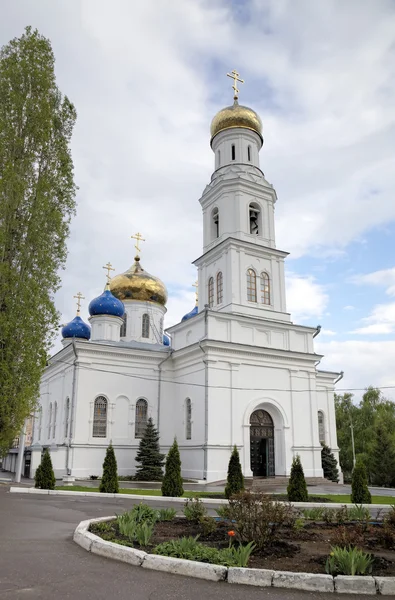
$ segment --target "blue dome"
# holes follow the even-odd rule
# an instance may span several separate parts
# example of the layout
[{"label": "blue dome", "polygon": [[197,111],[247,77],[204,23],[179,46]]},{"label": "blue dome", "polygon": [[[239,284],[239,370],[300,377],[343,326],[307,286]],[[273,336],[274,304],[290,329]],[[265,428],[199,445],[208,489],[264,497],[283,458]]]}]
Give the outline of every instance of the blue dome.
[{"label": "blue dome", "polygon": [[197,314],[198,314],[198,306],[195,306],[192,311],[183,316],[181,320],[182,322],[187,320],[193,317]]},{"label": "blue dome", "polygon": [[89,312],[91,316],[104,315],[108,315],[120,317],[123,317],[125,311],[124,304],[113,295],[110,290],[106,289],[101,295],[91,301],[89,305]]},{"label": "blue dome", "polygon": [[163,345],[166,346],[171,346],[171,337],[166,334],[164,334],[163,337]]},{"label": "blue dome", "polygon": [[88,340],[90,339],[91,331],[90,326],[83,321],[80,316],[76,316],[74,319],[63,327],[61,332],[63,338],[80,338]]}]

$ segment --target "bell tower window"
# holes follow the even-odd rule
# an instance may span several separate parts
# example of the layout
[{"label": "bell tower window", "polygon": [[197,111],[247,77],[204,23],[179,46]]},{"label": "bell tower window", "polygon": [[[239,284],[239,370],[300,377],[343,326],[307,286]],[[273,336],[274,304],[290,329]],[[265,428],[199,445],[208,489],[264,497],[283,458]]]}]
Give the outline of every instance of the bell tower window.
[{"label": "bell tower window", "polygon": [[261,223],[261,214],[260,207],[255,203],[251,203],[249,206],[249,233],[253,235],[262,235],[261,228],[262,230]]},{"label": "bell tower window", "polygon": [[208,282],[208,301],[209,307],[212,307],[214,304],[214,278],[212,277],[211,276]]},{"label": "bell tower window", "polygon": [[218,208],[214,208],[213,212],[212,213],[212,238],[215,239],[219,237],[219,213]]},{"label": "bell tower window", "polygon": [[249,302],[257,302],[257,295],[256,278],[256,274],[254,270],[250,268],[247,272],[247,298]]},{"label": "bell tower window", "polygon": [[261,303],[268,305],[270,305],[270,281],[268,273],[262,272],[260,276],[261,299]]},{"label": "bell tower window", "polygon": [[142,321],[142,337],[145,338],[149,338],[149,329],[150,325],[149,316],[148,314],[143,314]]},{"label": "bell tower window", "polygon": [[232,144],[231,149],[231,157],[232,161],[235,160],[236,157],[235,146],[236,145]]},{"label": "bell tower window", "polygon": [[247,149],[247,153],[248,161],[251,162],[251,146],[249,145]]},{"label": "bell tower window", "polygon": [[223,277],[222,272],[218,272],[217,275],[217,304],[221,304],[223,301]]}]

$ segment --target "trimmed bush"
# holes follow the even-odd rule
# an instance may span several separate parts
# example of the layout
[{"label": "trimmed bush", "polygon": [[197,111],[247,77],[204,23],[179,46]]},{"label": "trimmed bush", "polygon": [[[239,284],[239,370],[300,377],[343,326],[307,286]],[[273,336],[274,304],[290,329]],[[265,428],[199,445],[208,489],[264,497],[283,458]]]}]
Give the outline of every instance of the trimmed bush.
[{"label": "trimmed bush", "polygon": [[362,461],[358,458],[352,474],[352,481],[351,486],[352,490],[351,497],[351,502],[355,504],[371,504],[371,495],[368,489],[367,475],[365,466]]},{"label": "trimmed bush", "polygon": [[336,458],[329,447],[324,444],[321,453],[321,458],[324,477],[329,480],[338,483],[339,479],[339,471],[338,471]]},{"label": "trimmed bush", "polygon": [[103,473],[99,489],[100,493],[119,493],[119,488],[117,470],[117,464],[114,450],[111,443],[107,449],[105,459],[103,465]]},{"label": "trimmed bush", "polygon": [[291,502],[308,502],[308,494],[307,487],[304,475],[303,467],[301,463],[300,456],[296,455],[293,460],[291,470],[290,478],[289,483],[287,489],[288,500]]},{"label": "trimmed bush", "polygon": [[45,489],[54,490],[56,482],[51,459],[48,449],[45,450],[42,456],[41,463],[36,471],[35,478],[35,487],[41,489]]},{"label": "trimmed bush", "polygon": [[167,456],[165,466],[165,473],[161,489],[163,496],[172,497],[181,497],[184,492],[181,474],[181,463],[179,450],[177,441],[175,438],[173,444],[170,449]]},{"label": "trimmed bush", "polygon": [[235,445],[229,461],[227,476],[227,484],[225,488],[225,496],[229,499],[232,495],[240,493],[244,490],[244,479],[241,466],[239,454],[238,450],[236,445]]},{"label": "trimmed bush", "polygon": [[164,454],[160,453],[159,438],[159,433],[155,427],[152,418],[149,418],[142,438],[140,441],[139,448],[135,459],[139,466],[137,467],[135,480],[139,481],[161,481],[163,477]]}]

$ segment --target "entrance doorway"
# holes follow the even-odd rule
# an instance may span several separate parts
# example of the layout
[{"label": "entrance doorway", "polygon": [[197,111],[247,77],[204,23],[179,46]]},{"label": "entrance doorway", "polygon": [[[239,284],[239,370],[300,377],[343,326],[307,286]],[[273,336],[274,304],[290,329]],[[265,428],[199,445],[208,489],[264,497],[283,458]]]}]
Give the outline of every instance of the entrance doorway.
[{"label": "entrance doorway", "polygon": [[253,476],[272,477],[275,475],[274,445],[274,427],[272,417],[265,411],[260,409],[253,412],[250,418],[250,455],[251,469]]}]

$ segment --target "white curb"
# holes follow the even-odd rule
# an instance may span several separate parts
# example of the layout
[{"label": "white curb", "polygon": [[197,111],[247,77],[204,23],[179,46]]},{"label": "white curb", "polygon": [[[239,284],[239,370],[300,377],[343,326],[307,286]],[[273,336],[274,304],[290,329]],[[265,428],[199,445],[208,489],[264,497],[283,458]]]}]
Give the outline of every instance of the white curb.
[{"label": "white curb", "polygon": [[228,567],[228,583],[237,584],[252,585],[262,587],[271,587],[274,573],[272,570],[235,567]]},{"label": "white curb", "polygon": [[95,554],[130,564],[136,566],[140,566],[146,556],[145,552],[136,549],[106,541],[99,538],[98,540],[93,540],[90,550],[93,554]]},{"label": "white curb", "polygon": [[334,583],[332,575],[290,572],[283,572],[279,571],[274,573],[273,578],[273,586],[281,588],[297,589],[320,592],[334,592]]},{"label": "white curb", "polygon": [[225,580],[228,571],[227,567],[194,561],[158,555],[147,554],[144,559],[141,567],[148,569],[161,571],[213,581],[221,581]]},{"label": "white curb", "polygon": [[376,583],[376,587],[378,591],[379,594],[384,595],[395,595],[395,577],[374,577]]},{"label": "white curb", "polygon": [[345,576],[339,575],[334,578],[335,586],[335,591],[339,593],[355,594],[364,595],[372,595],[376,594],[376,587],[374,578],[369,576]]}]

